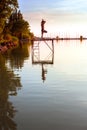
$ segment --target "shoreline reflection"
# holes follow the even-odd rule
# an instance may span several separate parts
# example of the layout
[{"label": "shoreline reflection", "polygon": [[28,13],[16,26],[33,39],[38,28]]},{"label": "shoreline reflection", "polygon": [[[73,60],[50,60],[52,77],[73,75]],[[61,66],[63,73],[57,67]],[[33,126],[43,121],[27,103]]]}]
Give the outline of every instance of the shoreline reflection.
[{"label": "shoreline reflection", "polygon": [[13,130],[17,130],[17,125],[14,120],[14,117],[17,111],[13,105],[13,103],[9,101],[9,96],[15,96],[17,95],[17,91],[20,89],[21,89],[22,86],[20,81],[20,77],[16,74],[14,74],[14,72],[10,67],[9,69],[6,65],[6,61],[5,57],[6,59],[5,55],[3,56],[4,55],[0,55],[0,130],[6,130],[8,129]]}]

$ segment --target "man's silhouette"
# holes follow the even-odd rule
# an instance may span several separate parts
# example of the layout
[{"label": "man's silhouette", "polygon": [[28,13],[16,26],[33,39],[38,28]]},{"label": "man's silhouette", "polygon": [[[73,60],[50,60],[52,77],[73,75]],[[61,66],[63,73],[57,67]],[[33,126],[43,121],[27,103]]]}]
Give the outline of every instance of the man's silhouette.
[{"label": "man's silhouette", "polygon": [[41,36],[43,39],[43,33],[47,33],[47,32],[44,28],[44,24],[47,22],[42,19],[41,24]]}]

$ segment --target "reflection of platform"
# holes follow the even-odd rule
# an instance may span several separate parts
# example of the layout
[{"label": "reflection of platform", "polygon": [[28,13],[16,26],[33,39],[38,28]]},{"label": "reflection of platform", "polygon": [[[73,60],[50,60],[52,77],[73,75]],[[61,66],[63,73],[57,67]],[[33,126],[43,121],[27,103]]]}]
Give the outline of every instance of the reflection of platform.
[{"label": "reflection of platform", "polygon": [[[32,63],[33,65],[40,64],[42,67],[42,80],[44,81],[46,79],[46,75],[44,74],[47,74],[47,70],[45,66],[50,64],[51,66],[54,62],[54,47],[53,40],[50,40],[50,46],[46,40],[42,39],[41,40],[37,40],[33,41],[32,46]],[[45,45],[48,49],[49,52],[47,56],[46,53],[46,49],[45,52],[45,57],[43,60],[43,56],[41,60],[41,52],[42,54],[41,50],[40,45],[41,47],[44,43]],[[43,42],[43,44],[41,43]]]}]

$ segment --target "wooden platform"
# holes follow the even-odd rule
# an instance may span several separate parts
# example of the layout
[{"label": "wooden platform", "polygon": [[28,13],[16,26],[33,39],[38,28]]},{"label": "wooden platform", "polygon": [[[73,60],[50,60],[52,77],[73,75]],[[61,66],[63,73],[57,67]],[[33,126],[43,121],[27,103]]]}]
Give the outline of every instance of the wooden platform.
[{"label": "wooden platform", "polygon": [[57,40],[55,38],[51,38],[47,37],[49,38],[34,38],[33,41],[50,41]]}]

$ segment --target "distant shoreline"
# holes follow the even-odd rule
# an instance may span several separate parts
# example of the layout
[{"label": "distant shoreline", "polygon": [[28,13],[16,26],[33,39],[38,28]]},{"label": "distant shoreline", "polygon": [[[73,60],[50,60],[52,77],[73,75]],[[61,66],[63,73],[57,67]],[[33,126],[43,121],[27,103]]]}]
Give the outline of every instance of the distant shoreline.
[{"label": "distant shoreline", "polygon": [[35,41],[37,41],[48,40],[46,41],[51,40],[78,40],[82,41],[83,40],[87,40],[87,38],[82,37],[78,38],[66,38],[68,37],[64,38],[56,38],[46,37],[40,38],[42,37],[36,37],[32,39]]}]

